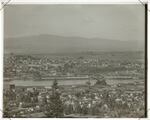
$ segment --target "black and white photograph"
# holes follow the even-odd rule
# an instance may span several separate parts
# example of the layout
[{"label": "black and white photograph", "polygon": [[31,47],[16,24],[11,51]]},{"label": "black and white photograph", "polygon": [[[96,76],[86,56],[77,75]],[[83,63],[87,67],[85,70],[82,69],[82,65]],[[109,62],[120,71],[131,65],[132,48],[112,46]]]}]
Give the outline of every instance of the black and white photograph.
[{"label": "black and white photograph", "polygon": [[146,118],[147,100],[146,92],[147,74],[147,63],[146,16],[147,6],[139,4],[27,4],[9,4],[4,9],[4,37],[3,72],[3,118]]}]

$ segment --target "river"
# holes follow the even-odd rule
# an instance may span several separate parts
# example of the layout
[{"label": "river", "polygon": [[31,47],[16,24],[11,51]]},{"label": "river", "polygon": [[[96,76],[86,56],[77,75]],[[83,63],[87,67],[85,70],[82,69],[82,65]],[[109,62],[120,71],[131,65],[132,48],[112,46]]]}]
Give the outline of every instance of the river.
[{"label": "river", "polygon": [[[8,82],[9,81],[5,81],[4,84],[4,85],[15,84],[17,86],[50,86],[54,83],[53,82],[52,80],[39,81],[29,80],[15,80]],[[58,84],[61,85],[82,85],[87,84],[85,83],[89,80],[58,80]],[[140,81],[138,80],[106,80],[107,84],[112,85],[117,85],[119,83],[134,83],[136,81]],[[96,80],[92,80],[90,81],[92,85],[96,83]]]}]

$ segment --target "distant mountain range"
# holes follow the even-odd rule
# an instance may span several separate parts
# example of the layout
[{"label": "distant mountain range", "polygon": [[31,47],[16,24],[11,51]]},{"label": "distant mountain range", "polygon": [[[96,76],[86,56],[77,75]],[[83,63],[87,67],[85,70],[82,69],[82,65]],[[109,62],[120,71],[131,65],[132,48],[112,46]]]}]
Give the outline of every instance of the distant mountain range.
[{"label": "distant mountain range", "polygon": [[78,52],[97,51],[95,52],[104,51],[143,51],[144,49],[144,42],[142,43],[137,42],[139,41],[134,40],[128,41],[114,40],[98,38],[91,38],[73,37],[69,37],[53,35],[43,34],[44,35],[27,36],[23,37],[9,38],[5,38],[4,43],[4,52],[7,53],[23,53],[27,54],[31,53],[35,54],[50,53],[74,53]]}]

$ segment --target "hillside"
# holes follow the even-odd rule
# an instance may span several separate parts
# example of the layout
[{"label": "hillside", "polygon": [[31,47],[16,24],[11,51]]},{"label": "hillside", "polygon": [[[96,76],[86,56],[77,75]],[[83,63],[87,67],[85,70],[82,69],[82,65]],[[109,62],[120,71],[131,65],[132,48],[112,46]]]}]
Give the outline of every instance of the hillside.
[{"label": "hillside", "polygon": [[39,53],[37,54],[44,53],[73,53],[77,52],[94,51],[140,51],[144,49],[144,43],[142,44],[134,40],[130,41],[113,40],[98,38],[91,38],[73,37],[69,37],[52,35],[42,34],[44,35],[30,36],[21,37],[11,38],[6,38],[4,41],[5,54],[6,53],[11,53],[9,52],[18,53],[27,53],[25,54],[32,53]]}]

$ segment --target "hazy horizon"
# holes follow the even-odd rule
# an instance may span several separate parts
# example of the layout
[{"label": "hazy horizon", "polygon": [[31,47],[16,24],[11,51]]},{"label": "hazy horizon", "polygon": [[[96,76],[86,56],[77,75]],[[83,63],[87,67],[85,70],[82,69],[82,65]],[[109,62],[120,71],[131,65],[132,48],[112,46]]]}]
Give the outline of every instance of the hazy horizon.
[{"label": "hazy horizon", "polygon": [[145,35],[145,18],[144,7],[135,3],[130,5],[126,4],[127,5],[11,5],[7,6],[4,10],[4,46],[5,52],[24,53],[48,53],[71,52],[94,51],[140,51],[144,51]]},{"label": "hazy horizon", "polygon": [[[10,52],[17,53],[23,53],[28,54],[26,53],[31,53],[35,54],[40,53],[44,54],[44,53],[48,54],[61,53],[72,53],[91,52],[109,52],[113,51],[117,52],[126,51],[144,51],[144,41],[143,44],[140,44],[136,41],[123,41],[115,40],[100,38],[92,38],[74,37],[69,37],[54,35],[42,34],[44,35],[27,36],[21,37],[17,37],[5,39],[4,44],[4,48],[5,48],[4,52],[7,53],[12,53]],[[8,43],[9,41],[9,45]]]}]

